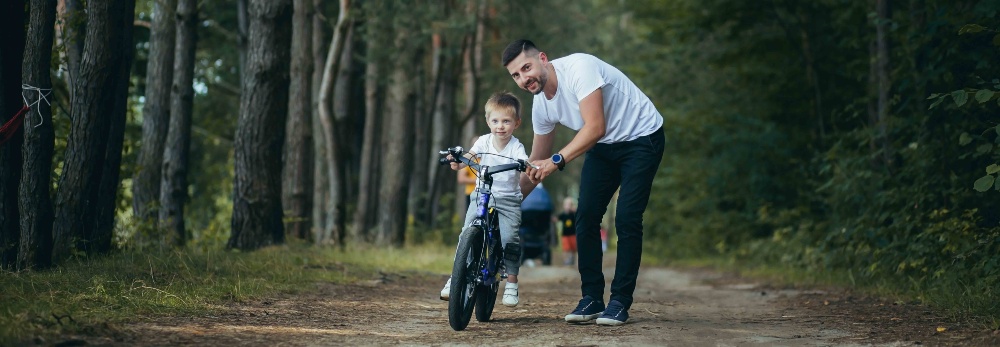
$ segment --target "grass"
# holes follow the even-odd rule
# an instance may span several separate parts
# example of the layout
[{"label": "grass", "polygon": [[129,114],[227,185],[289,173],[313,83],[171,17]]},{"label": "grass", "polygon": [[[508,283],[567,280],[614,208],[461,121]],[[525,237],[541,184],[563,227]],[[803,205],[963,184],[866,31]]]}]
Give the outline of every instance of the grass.
[{"label": "grass", "polygon": [[0,272],[0,345],[15,344],[61,334],[84,333],[114,323],[148,317],[197,314],[209,311],[219,305],[264,297],[280,293],[293,293],[314,288],[310,284],[318,282],[346,283],[369,278],[378,271],[423,271],[445,273],[450,271],[452,249],[442,246],[413,246],[402,249],[365,247],[344,251],[300,245],[282,245],[251,252],[203,251],[189,249],[177,251],[149,252],[128,251],[93,259],[78,259],[53,270],[14,273]]}]

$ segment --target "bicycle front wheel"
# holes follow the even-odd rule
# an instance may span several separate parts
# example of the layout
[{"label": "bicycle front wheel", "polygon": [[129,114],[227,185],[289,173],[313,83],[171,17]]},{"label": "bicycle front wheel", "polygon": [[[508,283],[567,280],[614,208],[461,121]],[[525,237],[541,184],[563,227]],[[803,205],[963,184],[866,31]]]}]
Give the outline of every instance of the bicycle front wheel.
[{"label": "bicycle front wheel", "polygon": [[[484,322],[489,321],[495,306],[498,291],[500,284],[499,273],[494,273],[495,280],[491,286],[478,286],[477,289],[475,311],[477,321]],[[488,254],[483,254],[481,257],[483,263],[490,262],[493,264],[493,268],[499,271],[503,257],[503,253],[499,238],[493,238],[490,246],[486,247]]]},{"label": "bicycle front wheel", "polygon": [[449,304],[449,324],[456,331],[464,330],[470,321],[476,301],[479,271],[481,264],[483,233],[481,229],[474,227],[467,227],[462,232],[456,253],[455,261],[453,265],[452,280]]}]

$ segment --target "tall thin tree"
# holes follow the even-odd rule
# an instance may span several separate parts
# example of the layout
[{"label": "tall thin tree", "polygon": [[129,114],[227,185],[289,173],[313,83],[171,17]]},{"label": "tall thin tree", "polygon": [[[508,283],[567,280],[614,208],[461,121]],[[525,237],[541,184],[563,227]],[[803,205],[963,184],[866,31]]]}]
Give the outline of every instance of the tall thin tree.
[{"label": "tall thin tree", "polygon": [[335,131],[335,121],[332,110],[331,98],[337,74],[340,70],[340,64],[346,33],[349,26],[350,0],[340,0],[338,18],[335,26],[328,53],[325,60],[324,72],[319,95],[319,116],[326,141],[326,147],[325,154],[327,161],[330,186],[330,196],[332,212],[332,219],[330,223],[332,237],[338,238],[344,231],[345,220],[344,193],[346,182],[341,167],[347,164],[340,161],[341,142]]},{"label": "tall thin tree", "polygon": [[417,110],[416,77],[406,63],[414,60],[421,55],[420,48],[409,45],[414,31],[409,22],[405,22],[396,30],[396,39],[394,43],[394,50],[401,58],[391,63],[392,71],[391,79],[387,89],[387,110],[382,128],[382,147],[383,151],[380,190],[379,194],[378,231],[375,240],[376,244],[385,245],[402,246],[405,240],[405,232],[407,225],[409,191],[406,187],[410,181],[409,175],[401,172],[398,168],[411,168],[415,162],[412,150],[415,137],[413,129]]},{"label": "tall thin tree", "polygon": [[306,240],[310,234],[311,224],[309,220],[312,208],[313,162],[313,134],[311,125],[312,101],[312,75],[313,71],[312,58],[312,20],[315,14],[313,0],[294,0],[293,5],[294,9],[293,18],[289,98],[284,157],[282,200],[286,215],[290,220],[287,232],[290,236]]},{"label": "tall thin tree", "polygon": [[93,228],[89,229],[90,234],[84,234],[88,242],[83,245],[89,254],[99,254],[111,251],[117,207],[117,199],[121,184],[121,165],[125,128],[128,111],[128,99],[131,64],[135,51],[133,41],[135,0],[128,0],[123,2],[121,12],[115,15],[112,25],[118,29],[114,49],[120,52],[118,64],[114,66],[114,92],[110,117],[110,125],[104,155],[104,160],[97,198],[97,210]]},{"label": "tall thin tree", "polygon": [[187,240],[184,219],[184,205],[187,199],[188,186],[187,181],[188,161],[191,138],[191,130],[194,94],[193,83],[197,34],[198,13],[196,0],[179,0],[177,9],[176,42],[171,99],[169,127],[164,150],[162,166],[163,176],[159,195],[160,199],[159,221],[162,228],[168,232],[174,245],[183,246]]},{"label": "tall thin tree", "polygon": [[24,57],[22,77],[23,83],[38,89],[23,91],[34,105],[29,115],[24,120],[24,142],[22,149],[23,162],[19,196],[21,237],[17,268],[24,269],[49,267],[51,261],[53,205],[51,195],[51,166],[54,147],[54,133],[49,102],[52,98],[51,92],[52,84],[50,73],[56,6],[56,0],[30,0],[30,17]]},{"label": "tall thin tree", "polygon": [[243,82],[240,111],[235,140],[235,173],[232,227],[228,247],[238,249],[254,249],[271,244],[284,242],[281,200],[281,158],[284,139],[284,129],[288,107],[289,65],[292,11],[292,0],[251,0],[249,4],[249,20],[246,68],[243,72]]},{"label": "tall thin tree", "polygon": [[173,80],[176,32],[175,18],[176,14],[177,0],[156,0],[154,4],[147,71],[145,101],[142,112],[142,140],[139,149],[137,166],[132,185],[134,215],[148,225],[155,225],[153,219],[158,217],[157,207],[159,203],[164,145],[166,140],[170,116],[171,84]]}]

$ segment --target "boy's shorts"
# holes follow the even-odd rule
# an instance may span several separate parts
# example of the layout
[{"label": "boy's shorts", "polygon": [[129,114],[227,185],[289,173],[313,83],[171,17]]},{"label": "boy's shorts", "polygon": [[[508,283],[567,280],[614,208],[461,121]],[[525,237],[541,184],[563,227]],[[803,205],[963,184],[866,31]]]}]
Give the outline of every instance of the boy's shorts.
[{"label": "boy's shorts", "polygon": [[577,242],[576,235],[569,235],[567,236],[562,236],[562,250],[565,252],[577,252]]}]

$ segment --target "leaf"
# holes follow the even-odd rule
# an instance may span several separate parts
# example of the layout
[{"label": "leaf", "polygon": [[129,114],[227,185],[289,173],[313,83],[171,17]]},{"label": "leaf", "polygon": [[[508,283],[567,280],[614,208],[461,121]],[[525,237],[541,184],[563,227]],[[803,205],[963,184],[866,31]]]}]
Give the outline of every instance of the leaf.
[{"label": "leaf", "polygon": [[994,164],[990,164],[986,169],[986,173],[989,174],[994,174],[998,172],[1000,172],[1000,165]]},{"label": "leaf", "polygon": [[[1000,125],[999,125],[994,128],[996,133],[999,135],[1000,135]],[[998,139],[1000,139],[999,137]]]},{"label": "leaf", "polygon": [[976,24],[966,24],[959,29],[958,34],[961,35],[967,33],[975,33],[980,32],[986,29],[986,28],[980,25]]},{"label": "leaf", "polygon": [[987,153],[991,151],[993,147],[993,144],[986,143],[981,145],[977,147],[977,152],[981,154],[983,154]]},{"label": "leaf", "polygon": [[998,34],[994,36],[992,42],[995,46],[1000,46],[1000,34]]},{"label": "leaf", "polygon": [[959,142],[959,144],[963,146],[968,144],[971,143],[972,139],[970,135],[968,133],[964,132],[960,135]]},{"label": "leaf", "polygon": [[975,93],[975,98],[980,104],[984,103],[988,101],[994,96],[995,92],[991,90],[983,89],[980,90]]},{"label": "leaf", "polygon": [[936,331],[940,333],[940,332],[944,332],[948,330],[946,327],[940,327],[940,326],[936,328]]},{"label": "leaf", "polygon": [[[945,99],[946,98],[943,97],[939,98],[935,101],[929,106],[928,110],[930,110],[934,108],[943,102]],[[1000,99],[998,99],[998,102],[1000,102]]]},{"label": "leaf", "polygon": [[987,175],[977,179],[974,183],[974,190],[980,192],[984,192],[988,190],[994,185],[995,177],[991,175]]},{"label": "leaf", "polygon": [[964,105],[968,100],[968,94],[963,90],[957,90],[953,92],[952,91],[951,95],[957,106],[960,107]]},{"label": "leaf", "polygon": [[942,94],[936,93],[934,93],[930,95],[927,99],[928,100],[936,98],[940,96]]}]

